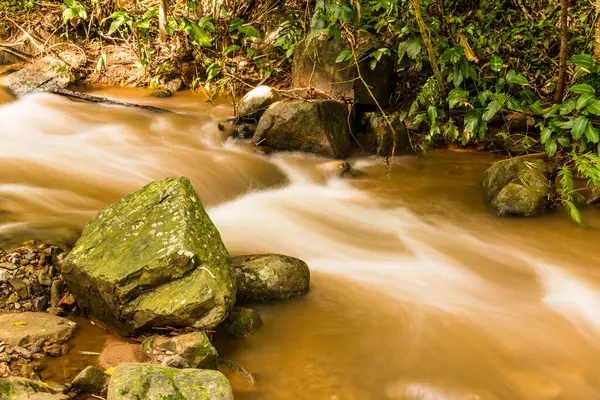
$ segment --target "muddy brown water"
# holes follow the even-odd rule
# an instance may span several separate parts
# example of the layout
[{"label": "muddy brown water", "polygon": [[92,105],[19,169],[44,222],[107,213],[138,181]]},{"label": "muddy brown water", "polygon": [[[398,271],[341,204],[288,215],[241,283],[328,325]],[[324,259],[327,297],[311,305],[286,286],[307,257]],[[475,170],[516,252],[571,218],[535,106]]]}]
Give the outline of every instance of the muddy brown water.
[{"label": "muddy brown water", "polygon": [[[483,170],[497,158],[487,153],[433,152],[421,158],[401,156],[389,167],[367,156],[349,160],[363,174],[352,180],[330,179],[322,171],[323,159],[302,154],[259,155],[242,143],[225,138],[216,128],[217,121],[230,115],[232,109],[225,99],[214,105],[191,93],[164,100],[152,99],[145,90],[95,88],[95,93],[171,108],[175,114],[151,114],[136,110],[73,102],[63,98],[41,94],[20,99],[0,98],[0,242],[6,245],[25,239],[72,241],[100,208],[153,180],[174,175],[189,176],[232,255],[275,251],[304,259],[312,269],[311,293],[301,300],[257,306],[265,322],[263,328],[244,342],[218,337],[215,343],[222,357],[238,362],[256,375],[257,385],[253,390],[237,389],[236,399],[478,399],[600,399],[600,251],[600,211],[587,209],[583,214],[589,229],[579,229],[561,212],[530,220],[493,218],[485,207],[479,185]],[[44,372],[64,381],[95,359],[78,351],[96,352],[115,336],[84,320],[69,356],[52,362]]]}]

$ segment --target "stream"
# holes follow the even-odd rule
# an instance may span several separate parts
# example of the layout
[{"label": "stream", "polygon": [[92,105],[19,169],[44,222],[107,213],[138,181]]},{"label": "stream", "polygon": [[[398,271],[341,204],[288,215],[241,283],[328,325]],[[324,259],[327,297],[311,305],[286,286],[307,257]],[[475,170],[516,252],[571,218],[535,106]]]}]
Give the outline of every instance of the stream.
[{"label": "stream", "polygon": [[[145,89],[91,88],[87,92],[172,109],[174,114],[159,114],[130,109],[75,102],[44,93],[15,100],[0,90],[0,248],[31,239],[74,243],[85,224],[102,208],[151,181],[170,176],[188,176],[232,255],[272,252],[295,256],[307,262],[311,269],[311,291],[306,297],[293,301],[257,306],[265,325],[245,341],[218,338],[216,345],[222,358],[235,361],[256,375],[257,385],[251,390],[236,389],[236,399],[314,399],[353,400],[384,399],[469,400],[480,399],[579,400],[600,398],[600,252],[594,247],[600,243],[600,211],[584,209],[583,218],[590,228],[580,229],[562,211],[533,219],[494,218],[486,207],[479,184],[484,170],[498,157],[489,153],[433,151],[423,157],[397,156],[390,167],[378,159],[358,155],[348,160],[360,174],[351,179],[329,178],[324,167],[328,160],[305,154],[279,153],[269,156],[254,152],[249,144],[226,138],[216,124],[233,112],[225,98],[212,105],[199,95],[184,92],[169,99],[153,99]],[[95,359],[78,351],[98,352],[114,336],[83,320],[71,354],[48,365],[50,378],[67,380]]]}]

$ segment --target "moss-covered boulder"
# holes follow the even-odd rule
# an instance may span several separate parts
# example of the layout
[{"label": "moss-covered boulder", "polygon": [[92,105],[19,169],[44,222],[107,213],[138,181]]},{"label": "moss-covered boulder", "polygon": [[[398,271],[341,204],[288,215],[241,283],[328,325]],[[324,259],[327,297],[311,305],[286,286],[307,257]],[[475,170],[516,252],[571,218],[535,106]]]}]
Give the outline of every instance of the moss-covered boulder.
[{"label": "moss-covered boulder", "polygon": [[512,159],[512,160],[497,162],[487,169],[484,175],[483,186],[486,199],[497,216],[523,216],[527,217],[539,215],[548,202],[548,195],[550,191],[550,184],[544,173],[546,169],[545,163],[541,160],[531,161],[526,161],[522,159]]},{"label": "moss-covered boulder", "polygon": [[273,89],[267,86],[258,86],[246,94],[240,101],[237,108],[237,116],[239,119],[252,120],[258,120],[267,108],[274,103],[281,100],[281,96]]},{"label": "moss-covered boulder", "polygon": [[3,82],[11,92],[18,96],[24,96],[33,93],[66,88],[69,84],[71,80],[71,75],[67,64],[51,57],[41,58],[6,77]]},{"label": "moss-covered boulder", "polygon": [[[398,114],[393,114],[388,116],[389,124],[385,117],[379,112],[368,112],[363,114],[361,122],[363,128],[355,135],[360,146],[371,154],[387,157],[392,155],[392,150],[394,150],[394,154],[400,154],[410,150],[410,142],[407,129]],[[390,127],[390,123],[394,129],[395,135]]]},{"label": "moss-covered boulder", "polygon": [[81,310],[104,323],[121,335],[135,334],[149,327],[172,326],[178,327],[189,326],[202,329],[215,327],[224,320],[235,303],[236,289],[235,273],[219,233],[207,215],[189,180],[185,178],[170,178],[151,183],[138,191],[128,195],[101,211],[85,228],[81,237],[63,263],[63,275]]},{"label": "moss-covered boulder", "polygon": [[243,339],[249,336],[259,329],[263,323],[259,314],[256,310],[248,308],[236,307],[234,309],[227,319],[222,325],[223,331],[232,336],[239,339]]},{"label": "moss-covered boulder", "polygon": [[296,258],[275,254],[262,254],[260,255],[250,255],[235,257],[232,260],[236,270],[238,290],[238,300],[247,302],[256,301],[283,300],[301,296],[309,292],[310,272],[306,263]]},{"label": "moss-covered boulder", "polygon": [[101,370],[94,366],[88,366],[77,375],[72,382],[71,388],[79,393],[84,393],[88,394],[101,395],[106,391],[109,379],[109,375],[106,374]]},{"label": "moss-covered boulder", "polygon": [[180,335],[173,337],[154,336],[147,339],[142,343],[142,352],[155,362],[161,361],[157,358],[167,352],[168,352],[182,357],[191,368],[216,369],[218,355],[217,351],[213,346],[205,332],[192,332],[194,333]]},{"label": "moss-covered boulder", "polygon": [[176,369],[159,366],[143,364],[122,364],[115,368],[109,382],[107,400],[229,400],[233,399],[232,389],[226,377],[220,372],[212,370],[186,369]]},{"label": "moss-covered boulder", "polygon": [[23,378],[15,377],[11,377],[7,378],[0,378],[0,399],[5,400],[66,400],[70,398],[68,396],[54,389],[53,389],[41,382]]},{"label": "moss-covered boulder", "polygon": [[296,151],[307,152],[335,158],[344,158],[350,153],[351,138],[349,126],[349,118],[348,111],[345,105],[339,102],[331,100],[325,100],[310,102],[299,100],[281,101],[270,106],[263,115],[258,124],[253,140],[258,146],[266,146],[275,150],[286,151]]}]

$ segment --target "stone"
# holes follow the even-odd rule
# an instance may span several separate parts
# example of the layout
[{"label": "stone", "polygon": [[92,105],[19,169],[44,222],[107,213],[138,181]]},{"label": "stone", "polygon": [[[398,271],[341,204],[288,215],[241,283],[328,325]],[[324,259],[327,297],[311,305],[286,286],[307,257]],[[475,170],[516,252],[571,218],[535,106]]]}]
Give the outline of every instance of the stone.
[{"label": "stone", "polygon": [[190,368],[216,369],[216,364],[218,356],[217,350],[214,348],[205,332],[200,331],[187,334],[180,335],[170,338],[159,336],[154,336],[145,340],[142,345],[142,352],[151,358],[156,353],[162,352],[174,354],[181,356],[188,364]]},{"label": "stone", "polygon": [[38,311],[45,311],[48,305],[48,300],[46,296],[40,296],[33,299],[33,307]]},{"label": "stone", "polygon": [[256,310],[247,308],[235,307],[234,309],[226,321],[222,325],[225,332],[234,337],[239,339],[243,339],[251,335],[261,327],[263,323],[259,314]]},{"label": "stone", "polygon": [[[292,86],[300,89],[297,93],[302,96],[310,96],[314,93],[308,88],[316,89],[333,98],[341,98],[359,104],[376,105],[375,101],[359,77],[354,58],[340,63],[335,61],[342,51],[351,48],[348,43],[331,38],[326,33],[318,36],[311,36],[298,43],[294,51],[292,70]],[[371,34],[365,31],[360,31],[355,36],[357,40],[356,50],[360,71],[362,76],[369,86],[377,102],[383,107],[390,102],[393,88],[392,82],[395,60],[391,55],[383,55],[373,70],[370,65],[372,58],[368,56],[375,50],[386,47],[384,43]]]},{"label": "stone", "polygon": [[0,283],[5,283],[9,281],[12,277],[12,276],[8,271],[4,269],[0,269]]},{"label": "stone", "polygon": [[57,307],[64,293],[64,282],[63,282],[59,280],[56,280],[52,282],[50,290],[50,303],[53,307]]},{"label": "stone", "polygon": [[355,173],[349,162],[337,160],[332,160],[319,165],[319,168],[324,174],[327,179],[332,178],[340,178],[351,177],[355,175]]},{"label": "stone", "polygon": [[269,147],[275,150],[286,151],[296,151],[307,152],[334,158],[344,158],[350,153],[351,140],[348,110],[344,104],[331,100],[325,100],[310,102],[299,100],[281,101],[270,106],[260,119],[253,140],[256,145]]},{"label": "stone", "polygon": [[388,116],[389,121],[395,131],[395,136],[384,116],[379,112],[366,112],[362,118],[362,124],[363,128],[357,133],[356,137],[360,147],[371,154],[385,157],[392,156],[392,150],[394,150],[394,154],[399,154],[404,153],[410,150],[410,142],[407,129],[397,113]]},{"label": "stone", "polygon": [[309,291],[310,273],[308,266],[301,260],[287,256],[275,254],[262,254],[260,255],[247,255],[232,258],[232,262],[236,269],[238,292],[238,300],[246,302],[290,299],[304,295]]},{"label": "stone", "polygon": [[63,318],[40,312],[25,312],[23,313],[0,314],[0,340],[11,346],[20,346],[39,345],[43,343],[63,343],[72,337],[76,328],[76,323]]},{"label": "stone", "polygon": [[166,357],[162,360],[161,365],[168,367],[181,369],[190,368],[189,364],[184,358],[179,355],[171,355],[167,357]]},{"label": "stone", "polygon": [[165,88],[156,88],[152,93],[152,97],[159,98],[168,98],[172,96],[172,92],[169,89]]},{"label": "stone", "polygon": [[221,360],[221,358],[218,362],[218,370],[224,374],[231,383],[232,381],[234,386],[237,390],[241,389],[244,391],[252,390],[256,383],[255,377],[246,368],[241,365],[229,360]]},{"label": "stone", "polygon": [[267,86],[258,86],[247,93],[240,101],[237,108],[237,115],[238,119],[243,119],[258,120],[269,106],[274,103],[281,100],[281,96],[273,89]]},{"label": "stone", "polygon": [[12,93],[20,97],[33,93],[66,88],[69,84],[71,80],[71,76],[68,64],[51,57],[46,57],[35,60],[33,63],[27,65],[18,71],[9,75],[4,79],[4,83]]},{"label": "stone", "polygon": [[51,279],[45,271],[41,270],[38,272],[38,276],[37,276],[39,284],[43,285],[44,286],[49,286],[52,284],[52,280]]},{"label": "stone", "polygon": [[547,167],[542,160],[528,161],[521,159],[513,159],[506,161],[501,161],[494,164],[485,171],[482,185],[486,200],[497,216],[517,216],[532,217],[540,214],[548,203],[548,196],[550,192],[550,184],[544,173]]},{"label": "stone", "polygon": [[100,321],[123,336],[135,334],[152,327],[192,327],[200,329],[213,328],[223,321],[235,303],[236,289],[235,273],[218,231],[206,213],[188,178],[169,178],[154,182],[114,203],[103,210],[87,225],[72,251],[63,262],[62,269],[63,276],[79,307],[83,312]]},{"label": "stone", "polygon": [[32,357],[32,352],[22,347],[18,346],[14,346],[13,349],[12,347],[13,353],[15,353],[21,357],[25,358],[26,359],[31,359]]},{"label": "stone", "polygon": [[17,269],[18,267],[18,266],[12,263],[4,262],[2,263],[0,263],[0,269],[4,269],[6,270],[13,271]]},{"label": "stone", "polygon": [[65,400],[69,398],[62,393],[49,387],[41,382],[19,377],[11,377],[7,378],[0,378],[0,399],[5,400]]},{"label": "stone", "polygon": [[106,344],[101,353],[98,359],[99,365],[105,370],[124,363],[139,363],[147,361],[147,358],[143,355],[139,344],[134,344],[123,341],[113,341]]},{"label": "stone", "polygon": [[181,90],[184,88],[184,84],[183,79],[179,78],[175,78],[168,81],[163,85],[165,89],[169,90],[173,93]]},{"label": "stone", "polygon": [[20,299],[27,299],[29,296],[28,286],[26,281],[22,279],[14,278],[13,278],[9,280],[9,283],[15,292],[18,294]]},{"label": "stone", "polygon": [[48,343],[44,345],[43,350],[44,354],[48,355],[52,357],[58,357],[62,355],[62,350],[60,345],[56,343]]},{"label": "stone", "polygon": [[83,393],[99,395],[107,389],[109,378],[109,376],[99,369],[93,366],[88,366],[75,377],[71,384],[71,388],[79,393]]},{"label": "stone", "polygon": [[232,388],[224,375],[218,371],[210,370],[186,369],[181,370],[161,366],[141,364],[122,364],[115,368],[109,382],[107,400],[162,400],[166,399],[189,400],[233,400]]}]

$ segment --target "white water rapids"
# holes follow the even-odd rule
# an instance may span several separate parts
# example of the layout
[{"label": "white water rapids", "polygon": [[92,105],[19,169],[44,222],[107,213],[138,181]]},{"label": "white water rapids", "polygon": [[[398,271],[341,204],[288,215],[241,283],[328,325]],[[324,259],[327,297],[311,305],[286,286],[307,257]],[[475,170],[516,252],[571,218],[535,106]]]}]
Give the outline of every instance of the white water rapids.
[{"label": "white water rapids", "polygon": [[[571,399],[600,399],[600,257],[596,247],[600,237],[596,229],[581,230],[560,214],[530,220],[496,219],[485,209],[479,187],[480,175],[494,158],[481,154],[440,152],[419,159],[411,156],[397,157],[391,169],[375,158],[355,158],[350,161],[362,173],[352,180],[329,177],[324,167],[328,160],[297,154],[260,155],[246,145],[225,139],[215,126],[232,111],[227,104],[214,106],[189,93],[166,100],[150,99],[144,91],[111,89],[106,94],[174,109],[176,114],[153,114],[136,110],[78,103],[43,93],[18,100],[0,98],[0,243],[29,239],[74,241],[83,226],[104,206],[151,181],[168,176],[189,176],[231,254],[277,252],[304,259],[313,271],[312,292],[303,300],[259,307],[266,325],[247,341],[221,343],[220,351],[257,374],[257,390],[237,394],[241,399]],[[598,211],[583,214],[592,227],[599,226]]]}]

